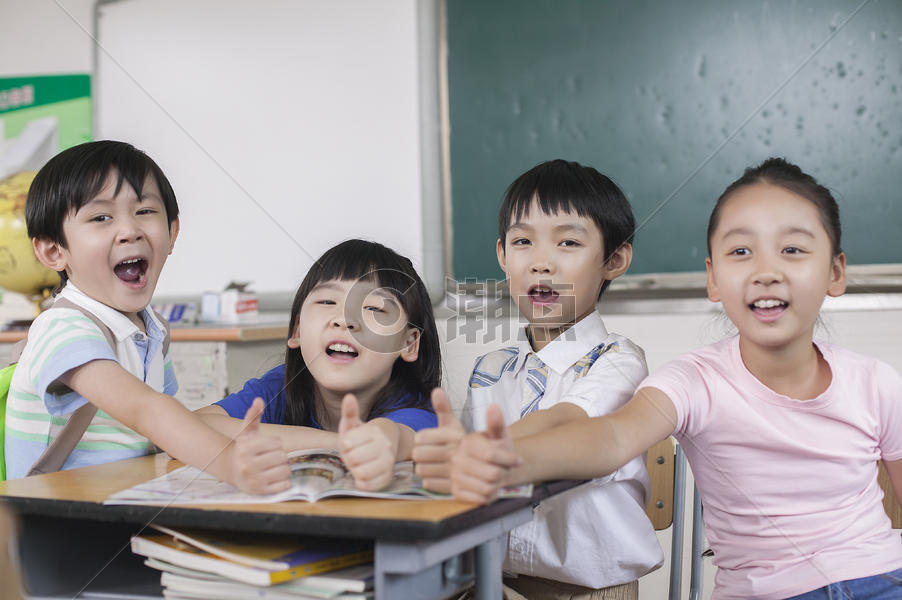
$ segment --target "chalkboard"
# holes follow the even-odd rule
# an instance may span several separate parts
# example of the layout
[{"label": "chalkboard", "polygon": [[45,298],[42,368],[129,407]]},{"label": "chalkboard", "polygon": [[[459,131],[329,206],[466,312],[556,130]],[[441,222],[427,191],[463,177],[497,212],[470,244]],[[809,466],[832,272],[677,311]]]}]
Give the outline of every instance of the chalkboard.
[{"label": "chalkboard", "polygon": [[505,187],[522,172],[549,158],[565,158],[594,166],[622,186],[633,206],[638,227],[632,273],[664,273],[703,270],[706,220],[717,197],[745,168],[771,156],[785,156],[832,189],[840,204],[844,233],[843,245],[851,264],[902,263],[902,5],[899,1],[792,0],[729,0],[662,2],[655,0],[447,0],[447,26],[454,272],[457,280],[500,276],[494,253],[498,210]]}]

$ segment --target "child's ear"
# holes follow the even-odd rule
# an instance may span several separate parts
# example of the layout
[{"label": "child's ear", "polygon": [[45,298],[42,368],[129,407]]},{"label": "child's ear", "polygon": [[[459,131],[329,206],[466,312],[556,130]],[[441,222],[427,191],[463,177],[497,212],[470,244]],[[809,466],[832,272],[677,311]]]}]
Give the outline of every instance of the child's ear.
[{"label": "child's ear", "polygon": [[171,254],[173,250],[174,246],[180,230],[180,222],[177,216],[172,222],[169,227],[170,233],[170,239],[169,254]]},{"label": "child's ear", "polygon": [[507,274],[506,267],[506,258],[503,240],[498,239],[496,243],[496,252],[499,265],[502,270]]},{"label": "child's ear", "polygon": [[401,359],[407,362],[412,362],[416,361],[418,357],[419,347],[421,336],[421,331],[416,328],[408,328],[408,337],[405,342],[405,346],[402,350],[400,356]]},{"label": "child's ear", "polygon": [[67,266],[67,262],[64,250],[61,244],[52,241],[48,238],[44,237],[32,238],[34,254],[37,258],[44,266],[57,272],[64,271]]},{"label": "child's ear", "polygon": [[707,280],[707,292],[709,300],[713,302],[719,302],[720,298],[718,289],[714,279],[712,263],[710,257],[707,257],[705,261]]},{"label": "child's ear", "polygon": [[290,332],[290,336],[287,341],[287,345],[289,348],[296,349],[300,347],[299,328],[295,327],[293,331]]},{"label": "child's ear", "polygon": [[606,280],[612,280],[624,274],[628,269],[631,263],[633,253],[631,244],[627,242],[622,244],[605,260],[604,267]]},{"label": "child's ear", "polygon": [[846,257],[844,253],[840,253],[833,261],[831,267],[831,282],[827,291],[827,295],[835,297],[841,295],[845,292],[847,283],[846,274]]}]

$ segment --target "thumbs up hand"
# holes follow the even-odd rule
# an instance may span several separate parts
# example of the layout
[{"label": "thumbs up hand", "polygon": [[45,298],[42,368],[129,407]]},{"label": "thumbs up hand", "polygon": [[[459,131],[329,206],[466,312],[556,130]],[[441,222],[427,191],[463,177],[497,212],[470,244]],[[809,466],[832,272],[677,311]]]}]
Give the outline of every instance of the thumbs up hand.
[{"label": "thumbs up hand", "polygon": [[354,478],[356,488],[374,492],[385,487],[392,481],[400,436],[398,425],[387,419],[379,418],[366,422],[361,421],[358,401],[354,395],[348,394],[343,398],[342,405],[341,418],[338,429],[341,458]]},{"label": "thumbs up hand", "polygon": [[521,463],[520,457],[514,452],[512,440],[505,424],[503,415],[498,405],[490,405],[486,413],[486,431],[465,436],[451,459],[451,491],[458,500],[477,503],[488,503],[496,498],[509,470]]},{"label": "thumbs up hand", "polygon": [[422,479],[424,487],[442,493],[451,493],[450,473],[451,469],[451,458],[465,434],[463,426],[455,415],[445,392],[440,388],[434,388],[431,397],[437,420],[437,427],[420,430],[415,436],[412,457],[415,462],[415,472]]},{"label": "thumbs up hand", "polygon": [[242,429],[234,439],[234,446],[231,457],[232,461],[233,482],[243,491],[254,494],[267,495],[286,490],[290,487],[290,469],[286,453],[279,438],[263,433],[260,428],[260,421],[265,404],[261,398],[256,398],[243,419]]}]

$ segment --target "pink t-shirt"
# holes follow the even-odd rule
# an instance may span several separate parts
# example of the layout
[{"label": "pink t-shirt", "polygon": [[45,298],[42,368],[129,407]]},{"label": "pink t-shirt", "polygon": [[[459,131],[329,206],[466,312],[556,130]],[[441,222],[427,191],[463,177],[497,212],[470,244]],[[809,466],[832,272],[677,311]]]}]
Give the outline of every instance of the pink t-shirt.
[{"label": "pink t-shirt", "polygon": [[737,336],[675,359],[638,386],[661,389],[673,402],[678,416],[673,434],[684,448],[702,498],[706,533],[718,567],[714,599],[786,598],[839,581],[878,574],[902,567],[902,539],[892,529],[882,505],[883,494],[877,482],[878,460],[902,460],[902,377],[887,364],[823,342],[815,343],[832,370],[832,380],[827,390],[815,399],[800,401],[773,392],[752,375],[741,361]]}]

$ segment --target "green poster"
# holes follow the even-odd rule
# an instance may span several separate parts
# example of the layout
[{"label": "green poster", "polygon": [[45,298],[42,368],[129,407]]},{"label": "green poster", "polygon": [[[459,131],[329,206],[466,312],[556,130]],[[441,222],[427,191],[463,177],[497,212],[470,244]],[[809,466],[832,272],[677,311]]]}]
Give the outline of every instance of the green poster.
[{"label": "green poster", "polygon": [[51,158],[62,150],[92,139],[92,113],[89,75],[59,75],[6,78],[0,78],[0,288],[21,293],[38,300],[50,288],[58,284],[57,274],[41,265],[34,256],[24,223],[24,207],[29,186],[36,172]]}]

